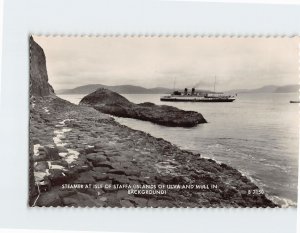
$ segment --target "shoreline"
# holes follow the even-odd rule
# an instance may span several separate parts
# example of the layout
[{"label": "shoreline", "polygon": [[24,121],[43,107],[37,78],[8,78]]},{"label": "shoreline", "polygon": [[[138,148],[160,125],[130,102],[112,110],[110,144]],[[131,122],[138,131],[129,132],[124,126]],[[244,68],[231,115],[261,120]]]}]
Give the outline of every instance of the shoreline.
[{"label": "shoreline", "polygon": [[[265,192],[266,197],[274,202],[274,203],[282,208],[289,208],[289,207],[293,208],[297,208],[297,202],[294,201],[288,198],[280,197],[276,195],[269,195],[269,194]],[[244,176],[248,178],[253,183],[261,189],[263,188],[261,188],[264,184],[259,182],[249,174],[247,172],[243,172],[243,171],[235,167],[232,168],[236,169],[239,172]],[[205,159],[209,159],[213,160],[220,165],[223,163],[223,162],[211,157],[205,156],[204,157],[201,153],[201,157]],[[189,151],[192,153],[200,153],[200,151],[192,150],[181,148],[181,146],[174,144],[180,148],[180,149]],[[119,123],[130,128],[130,126],[128,126],[117,121],[119,119],[115,120]],[[115,119],[115,118],[123,118],[121,117],[111,116]],[[137,119],[132,119],[135,120],[139,120]],[[211,122],[207,122],[207,124],[209,123]],[[163,126],[161,127],[165,127],[167,126]],[[151,135],[154,137],[156,136]],[[132,118],[127,118],[130,119]]]},{"label": "shoreline", "polygon": [[[265,193],[266,197],[282,208],[287,208],[291,207],[292,208],[296,207],[297,209],[297,202],[296,202],[291,199],[285,197],[281,197],[276,195],[269,195],[265,190]],[[248,173],[236,168],[235,166],[232,167],[235,169],[248,178],[249,178],[252,183],[253,183],[260,188],[258,189],[263,189],[262,186],[264,186],[264,183],[258,181],[254,178]],[[110,115],[114,120],[120,124],[131,128],[130,126],[129,126],[125,123],[120,122],[118,119],[122,119],[125,117],[119,117],[112,115]],[[223,162],[216,159],[208,156],[204,156],[201,154],[202,158],[214,160],[217,164],[222,164]],[[201,151],[185,149],[180,147],[182,146],[174,144],[180,148],[180,149],[189,151],[193,153],[201,153]],[[64,99],[63,97],[66,96],[73,96],[69,94],[59,94],[58,97]],[[143,121],[138,119],[126,118],[128,119],[136,121],[140,121],[142,122]],[[291,94],[289,93],[274,93],[277,94]],[[160,127],[165,128],[163,127],[169,128],[166,126],[161,125]],[[154,124],[156,123],[149,122],[147,122],[147,123],[156,125]],[[70,102],[76,105],[80,105],[79,104],[72,102]],[[244,94],[253,94],[251,93],[241,93]],[[64,100],[71,101],[68,98]],[[75,96],[77,96],[77,94],[72,94]],[[268,94],[275,94],[273,93],[267,93]],[[154,136],[149,132],[150,135]],[[144,131],[142,131],[146,133],[148,132]],[[133,129],[136,130],[140,130],[138,129]],[[261,94],[265,94],[265,93],[261,93]],[[152,95],[154,94],[149,94]],[[206,122],[209,123],[211,122]]]},{"label": "shoreline", "polygon": [[[237,170],[224,164],[217,164],[213,159],[206,159],[189,151],[183,150],[163,139],[156,138],[142,131],[132,129],[117,122],[111,117],[91,108],[72,104],[55,96],[50,97],[37,98],[31,110],[31,116],[39,115],[40,119],[31,119],[31,127],[35,124],[45,126],[44,134],[54,129],[56,124],[55,120],[66,120],[61,118],[60,114],[66,118],[79,120],[72,123],[67,123],[67,127],[73,129],[66,133],[65,143],[73,150],[77,149],[80,154],[74,164],[74,168],[60,164],[68,173],[66,178],[61,174],[50,175],[51,190],[41,193],[36,206],[92,206],[140,207],[142,203],[137,203],[134,199],[138,198],[143,199],[143,206],[162,207],[182,207],[186,206],[195,207],[278,207],[264,195],[259,195],[254,197],[243,194],[245,190],[259,188]],[[207,181],[218,183],[222,189],[215,192],[171,192],[162,200],[158,197],[148,199],[141,197],[135,197],[124,194],[120,196],[119,192],[124,190],[119,190],[109,195],[104,189],[100,198],[92,192],[88,194],[75,191],[64,193],[55,185],[58,179],[66,180],[71,177],[67,183],[76,182],[97,182],[97,179],[120,183],[129,182],[157,184],[162,182],[171,183],[194,183],[198,181]],[[110,130],[109,138],[96,139],[101,145],[101,153],[90,149],[98,143],[90,139],[89,130],[81,125],[88,127],[91,122],[99,122],[103,129]],[[80,144],[80,138],[73,140],[72,131],[77,131],[79,126],[80,135],[89,139],[87,146]],[[33,130],[30,137],[36,142],[41,138],[49,142],[49,137]],[[106,139],[109,143],[115,139],[114,149],[104,144]],[[129,172],[134,170],[140,176],[135,176]],[[190,200],[187,200],[187,195],[196,196]],[[109,169],[99,169],[98,164]],[[105,132],[99,130],[94,136]],[[40,140],[39,145],[46,144]],[[74,174],[74,169],[80,174]],[[87,199],[82,203],[81,198]],[[180,199],[181,205],[176,204]],[[123,167],[126,163],[129,168]],[[132,176],[133,180],[127,178]],[[132,136],[126,138],[128,134]],[[146,142],[150,145],[145,146]],[[128,157],[132,158],[131,162]],[[122,131],[126,131],[125,135]]]}]

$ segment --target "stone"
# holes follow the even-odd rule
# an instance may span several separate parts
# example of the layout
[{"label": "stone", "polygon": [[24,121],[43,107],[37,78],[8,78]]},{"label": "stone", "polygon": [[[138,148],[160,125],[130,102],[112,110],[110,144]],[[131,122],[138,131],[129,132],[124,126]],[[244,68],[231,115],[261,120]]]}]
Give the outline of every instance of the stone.
[{"label": "stone", "polygon": [[112,165],[110,164],[112,163],[104,162],[95,162],[93,165],[93,166],[98,167],[103,167],[113,169]]},{"label": "stone", "polygon": [[73,163],[72,161],[72,170],[76,170],[77,173],[86,172],[84,171],[89,171],[91,168],[90,164],[83,159],[81,158],[82,159],[78,158],[80,159],[74,161]]},{"label": "stone", "polygon": [[147,199],[131,196],[129,196],[126,198],[125,199],[129,200],[134,203],[139,207],[146,207],[147,205],[148,200]]},{"label": "stone", "polygon": [[97,181],[104,181],[108,179],[108,175],[107,174],[99,173],[95,173],[97,172],[93,173],[93,178]]},{"label": "stone", "polygon": [[41,153],[43,154],[39,154],[38,156],[33,156],[33,161],[36,162],[48,160],[47,159],[46,153]]},{"label": "stone", "polygon": [[94,147],[87,147],[89,148],[84,148],[85,153],[88,154],[96,152]]},{"label": "stone", "polygon": [[48,170],[48,167],[49,169],[48,164],[46,161],[39,161],[41,162],[36,162],[34,166],[34,170],[37,171],[45,172],[47,168]]},{"label": "stone", "polygon": [[128,197],[128,195],[129,195],[127,190],[118,190],[117,194],[117,198],[120,199],[125,199],[123,198]]},{"label": "stone", "polygon": [[99,150],[104,149],[102,148],[106,146],[105,145],[101,143],[98,143],[94,145],[94,148],[98,150],[101,149]]},{"label": "stone", "polygon": [[47,160],[59,160],[60,158],[58,150],[56,147],[52,147],[46,146],[45,145],[44,150],[46,154]]},{"label": "stone", "polygon": [[107,160],[106,156],[102,155],[104,154],[90,153],[92,154],[89,154],[86,156],[88,160],[92,162],[93,166],[97,166],[96,167],[103,162],[106,162]]},{"label": "stone", "polygon": [[81,206],[99,207],[101,207],[105,205],[105,202],[102,201],[95,198],[96,197],[91,197],[90,195],[82,193],[78,193],[79,196],[81,200],[79,204]]},{"label": "stone", "polygon": [[78,200],[76,199],[78,198],[72,197],[64,197],[63,200],[63,204],[66,206],[79,206],[80,204]]},{"label": "stone", "polygon": [[68,163],[66,161],[62,160],[54,160],[56,161],[51,161],[51,165],[57,165],[62,166],[67,168],[68,167]]},{"label": "stone", "polygon": [[91,132],[91,136],[95,138],[99,137],[98,136],[96,132]]},{"label": "stone", "polygon": [[125,172],[122,170],[116,169],[112,169],[107,172],[108,173],[121,175],[125,175]]},{"label": "stone", "polygon": [[99,199],[99,200],[104,202],[107,201],[108,198],[106,197],[101,197],[97,199]]},{"label": "stone", "polygon": [[75,183],[86,184],[91,184],[95,183],[95,178],[94,180],[93,173],[89,171],[87,172],[80,173],[78,179],[76,179]]},{"label": "stone", "polygon": [[128,169],[124,171],[127,176],[140,176],[141,172],[142,171],[136,170],[132,168],[133,169]]},{"label": "stone", "polygon": [[72,179],[74,177],[67,172],[62,170],[55,169],[51,169],[49,170],[50,174],[48,177],[51,182],[51,185],[54,186],[59,185],[70,182]]},{"label": "stone", "polygon": [[115,183],[120,184],[128,184],[129,182],[129,180],[126,176],[122,175],[113,174],[109,174],[109,179],[112,179]]},{"label": "stone", "polygon": [[111,168],[105,167],[94,167],[91,169],[97,173],[105,173],[110,170],[111,170]]},{"label": "stone", "polygon": [[127,200],[121,200],[120,202],[121,206],[126,208],[130,207],[134,207],[134,205],[131,201]]},{"label": "stone", "polygon": [[50,190],[51,188],[51,183],[49,179],[47,178],[49,177],[44,177],[43,181],[38,182],[36,185],[40,186],[38,188],[41,192],[45,192]]},{"label": "stone", "polygon": [[66,148],[61,146],[58,146],[57,149],[59,153],[67,153],[68,152]]},{"label": "stone", "polygon": [[150,207],[156,208],[165,207],[176,207],[176,206],[173,202],[166,200],[162,200],[150,199],[147,204]]},{"label": "stone", "polygon": [[74,190],[59,190],[58,195],[61,197],[59,198],[63,198],[71,196],[76,194],[76,191]]},{"label": "stone", "polygon": [[56,192],[45,192],[47,193],[42,193],[38,199],[36,203],[36,205],[41,207],[44,206],[48,207],[53,206],[53,207],[60,206],[63,204],[62,201],[59,196]]}]

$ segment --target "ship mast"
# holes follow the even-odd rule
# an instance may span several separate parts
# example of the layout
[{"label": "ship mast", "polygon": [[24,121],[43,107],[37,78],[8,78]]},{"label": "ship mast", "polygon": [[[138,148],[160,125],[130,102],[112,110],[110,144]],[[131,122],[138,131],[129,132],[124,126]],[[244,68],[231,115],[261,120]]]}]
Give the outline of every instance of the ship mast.
[{"label": "ship mast", "polygon": [[214,93],[215,91],[216,79],[216,75],[215,75],[214,88]]},{"label": "ship mast", "polygon": [[176,78],[177,77],[174,78],[173,91],[175,91]]}]

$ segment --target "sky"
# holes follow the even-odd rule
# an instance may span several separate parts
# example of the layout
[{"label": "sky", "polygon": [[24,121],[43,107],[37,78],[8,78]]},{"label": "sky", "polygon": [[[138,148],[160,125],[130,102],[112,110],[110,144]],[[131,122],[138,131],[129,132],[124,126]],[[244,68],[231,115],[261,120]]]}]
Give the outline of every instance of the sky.
[{"label": "sky", "polygon": [[85,37],[56,37],[34,36],[34,40],[44,49],[46,59],[49,81],[55,90],[64,89],[69,89],[80,86],[90,84],[119,85],[135,85],[147,88],[160,87],[173,88],[175,82],[175,88],[194,87],[201,89],[213,89],[216,76],[216,91],[225,91],[233,89],[248,89],[257,88],[267,85],[287,85],[299,83],[299,38],[240,38],[220,37],[216,38],[202,37]]}]

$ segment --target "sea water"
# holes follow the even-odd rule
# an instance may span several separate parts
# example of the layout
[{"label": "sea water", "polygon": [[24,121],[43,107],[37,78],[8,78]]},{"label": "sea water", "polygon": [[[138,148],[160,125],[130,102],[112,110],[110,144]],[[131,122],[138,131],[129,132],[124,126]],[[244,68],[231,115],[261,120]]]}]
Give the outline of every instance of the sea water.
[{"label": "sea water", "polygon": [[[261,93],[257,94],[239,94],[235,102],[229,103],[171,102],[160,102],[160,95],[152,94],[124,94],[123,96],[134,103],[151,102],[157,104],[164,104],[171,105],[184,110],[190,110],[200,112],[208,122],[207,124],[201,124],[193,128],[171,127],[160,126],[149,122],[126,118],[114,118],[120,123],[129,127],[149,133],[154,136],[163,138],[178,146],[183,149],[189,150],[198,153],[203,157],[211,158],[217,161],[225,163],[237,169],[249,177],[274,201],[283,206],[291,206],[296,205],[297,199],[297,185],[299,142],[299,105],[289,103],[290,100],[298,100],[298,93],[293,93],[285,94],[277,93],[265,94]],[[80,100],[84,95],[60,95],[60,97],[76,104],[78,104]]]}]

